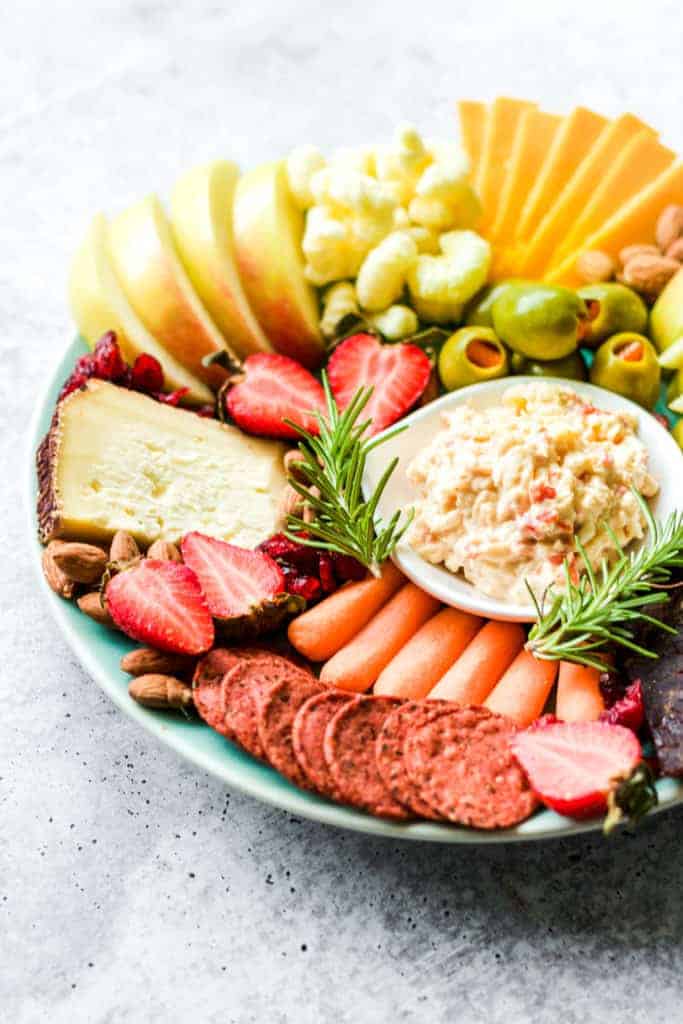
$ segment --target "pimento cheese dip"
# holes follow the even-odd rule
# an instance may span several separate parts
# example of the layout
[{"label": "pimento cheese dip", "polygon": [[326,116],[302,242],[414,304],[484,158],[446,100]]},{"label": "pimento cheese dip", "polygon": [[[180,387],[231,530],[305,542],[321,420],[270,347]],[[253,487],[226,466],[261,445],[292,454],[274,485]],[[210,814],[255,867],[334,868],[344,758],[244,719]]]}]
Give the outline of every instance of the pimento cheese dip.
[{"label": "pimento cheese dip", "polygon": [[512,386],[503,394],[501,404],[484,410],[465,404],[444,415],[444,427],[412,461],[406,473],[419,494],[408,542],[424,559],[463,575],[485,594],[512,602],[529,603],[526,579],[539,600],[550,584],[563,587],[563,562],[567,557],[575,580],[582,568],[574,543],[579,538],[593,567],[616,556],[616,546],[603,524],[607,524],[622,547],[643,536],[646,524],[631,487],[649,499],[658,492],[658,483],[647,471],[647,450],[637,436],[637,417],[596,408],[567,386],[542,383]]}]

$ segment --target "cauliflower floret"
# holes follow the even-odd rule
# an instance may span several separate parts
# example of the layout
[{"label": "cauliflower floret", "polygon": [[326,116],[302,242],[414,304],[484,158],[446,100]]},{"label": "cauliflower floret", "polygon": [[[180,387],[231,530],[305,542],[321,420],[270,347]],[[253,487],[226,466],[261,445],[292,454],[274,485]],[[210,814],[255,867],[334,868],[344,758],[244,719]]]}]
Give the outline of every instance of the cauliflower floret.
[{"label": "cauliflower floret", "polygon": [[304,145],[293,150],[287,158],[285,167],[290,189],[297,204],[303,209],[307,209],[313,205],[314,200],[310,188],[310,182],[313,175],[318,171],[325,167],[325,158],[317,147],[310,145]]},{"label": "cauliflower floret", "polygon": [[418,319],[414,311],[406,305],[396,304],[370,318],[374,327],[389,341],[397,341],[415,334],[418,328]]},{"label": "cauliflower floret", "polygon": [[395,231],[390,234],[378,245],[369,252],[359,271],[356,283],[358,298],[363,307],[371,311],[384,310],[399,298],[404,289],[407,275],[418,256],[417,244],[407,231]]},{"label": "cauliflower floret", "polygon": [[415,242],[419,253],[438,254],[440,250],[439,237],[438,233],[426,227],[418,225],[413,225],[408,229],[411,236]]},{"label": "cauliflower floret", "polygon": [[323,336],[328,339],[334,338],[340,323],[348,316],[355,315],[360,317],[360,310],[354,285],[348,281],[343,281],[329,286],[323,297],[323,314],[320,321],[320,326]]},{"label": "cauliflower floret", "polygon": [[307,212],[302,247],[306,262],[304,272],[307,279],[314,285],[321,286],[334,281],[356,276],[364,255],[355,251],[349,224],[340,219],[333,217],[325,207],[315,206]]},{"label": "cauliflower floret", "polygon": [[422,319],[437,323],[448,323],[460,318],[464,304],[486,283],[491,259],[490,243],[471,231],[456,231],[442,235],[440,241],[442,256],[420,255],[408,273],[408,285],[415,309]]}]

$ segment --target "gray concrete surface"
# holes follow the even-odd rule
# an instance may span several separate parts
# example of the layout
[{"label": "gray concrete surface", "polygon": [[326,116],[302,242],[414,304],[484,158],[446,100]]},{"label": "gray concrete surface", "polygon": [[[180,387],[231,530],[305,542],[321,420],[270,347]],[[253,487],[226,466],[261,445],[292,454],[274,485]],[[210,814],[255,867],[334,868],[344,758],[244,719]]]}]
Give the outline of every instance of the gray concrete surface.
[{"label": "gray concrete surface", "polygon": [[0,610],[4,704],[0,724],[0,1020],[13,1024],[43,1022],[300,1024],[411,1021],[507,1024],[680,1020],[683,922],[679,813],[663,815],[632,836],[491,849],[398,845],[326,829],[244,799],[184,764],[115,711],[74,661],[49,618],[28,566],[20,485],[27,466],[23,440],[33,400],[72,330],[64,294],[67,260],[93,210],[115,210],[150,190],[167,191],[180,169],[213,155],[231,155],[247,165],[309,139],[326,146],[387,136],[397,120],[408,117],[435,134],[453,130],[453,98],[506,93],[537,97],[558,110],[583,101],[613,114],[629,107],[660,127],[665,139],[683,149],[680,109],[681,6],[674,2],[478,3],[255,0],[249,3],[52,2],[5,0],[0,27],[0,450],[2,454]]}]

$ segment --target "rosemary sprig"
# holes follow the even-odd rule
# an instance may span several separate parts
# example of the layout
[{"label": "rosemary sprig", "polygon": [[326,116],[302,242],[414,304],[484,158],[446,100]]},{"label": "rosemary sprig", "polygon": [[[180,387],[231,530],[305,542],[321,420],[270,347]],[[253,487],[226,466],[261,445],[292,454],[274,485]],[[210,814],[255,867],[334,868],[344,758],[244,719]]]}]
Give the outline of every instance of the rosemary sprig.
[{"label": "rosemary sprig", "polygon": [[567,560],[564,565],[566,588],[563,593],[553,595],[547,612],[527,584],[538,618],[529,635],[527,646],[537,657],[548,660],[566,660],[603,670],[606,664],[599,655],[612,642],[648,658],[657,658],[656,654],[635,641],[635,626],[644,622],[675,634],[671,626],[648,614],[646,608],[669,599],[665,590],[658,589],[670,582],[673,571],[683,566],[683,512],[675,511],[662,523],[656,522],[645,500],[634,490],[649,529],[649,542],[637,551],[627,554],[611,534],[619,555],[611,568],[604,559],[598,573],[593,570],[583,546],[576,539],[576,548],[584,563],[585,573],[577,583],[572,582]]},{"label": "rosemary sprig", "polygon": [[[372,394],[372,387],[359,389],[346,409],[340,412],[331,391],[327,376],[323,371],[322,381],[326,399],[326,414],[316,413],[319,429],[318,437],[291,421],[286,421],[301,437],[298,447],[303,459],[296,462],[295,474],[290,474],[289,483],[305,500],[314,515],[310,523],[296,515],[288,515],[286,535],[299,542],[353,557],[363,564],[375,575],[379,575],[381,563],[389,556],[401,539],[413,518],[413,509],[404,514],[398,509],[386,524],[375,521],[378,503],[399,460],[395,458],[388,464],[369,500],[363,500],[361,484],[368,454],[382,443],[406,428],[400,425],[380,438],[365,437],[365,432],[371,421],[358,421]],[[301,532],[309,535],[302,539]]]}]

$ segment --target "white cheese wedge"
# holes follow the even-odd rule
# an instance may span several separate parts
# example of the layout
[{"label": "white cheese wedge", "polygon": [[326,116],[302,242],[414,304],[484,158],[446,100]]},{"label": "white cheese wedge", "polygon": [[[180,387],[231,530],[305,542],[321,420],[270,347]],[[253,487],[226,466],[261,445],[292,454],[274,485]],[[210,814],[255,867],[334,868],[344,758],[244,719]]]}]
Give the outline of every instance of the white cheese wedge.
[{"label": "white cheese wedge", "polygon": [[166,406],[140,394],[94,379],[84,389],[73,393],[59,404],[50,431],[38,451],[39,498],[38,509],[41,540],[45,542],[58,536],[107,541],[118,530],[129,531],[142,546],[159,539],[176,542],[191,529],[251,548],[275,531],[278,501],[285,482],[282,444],[245,435],[237,429],[181,409]]}]

